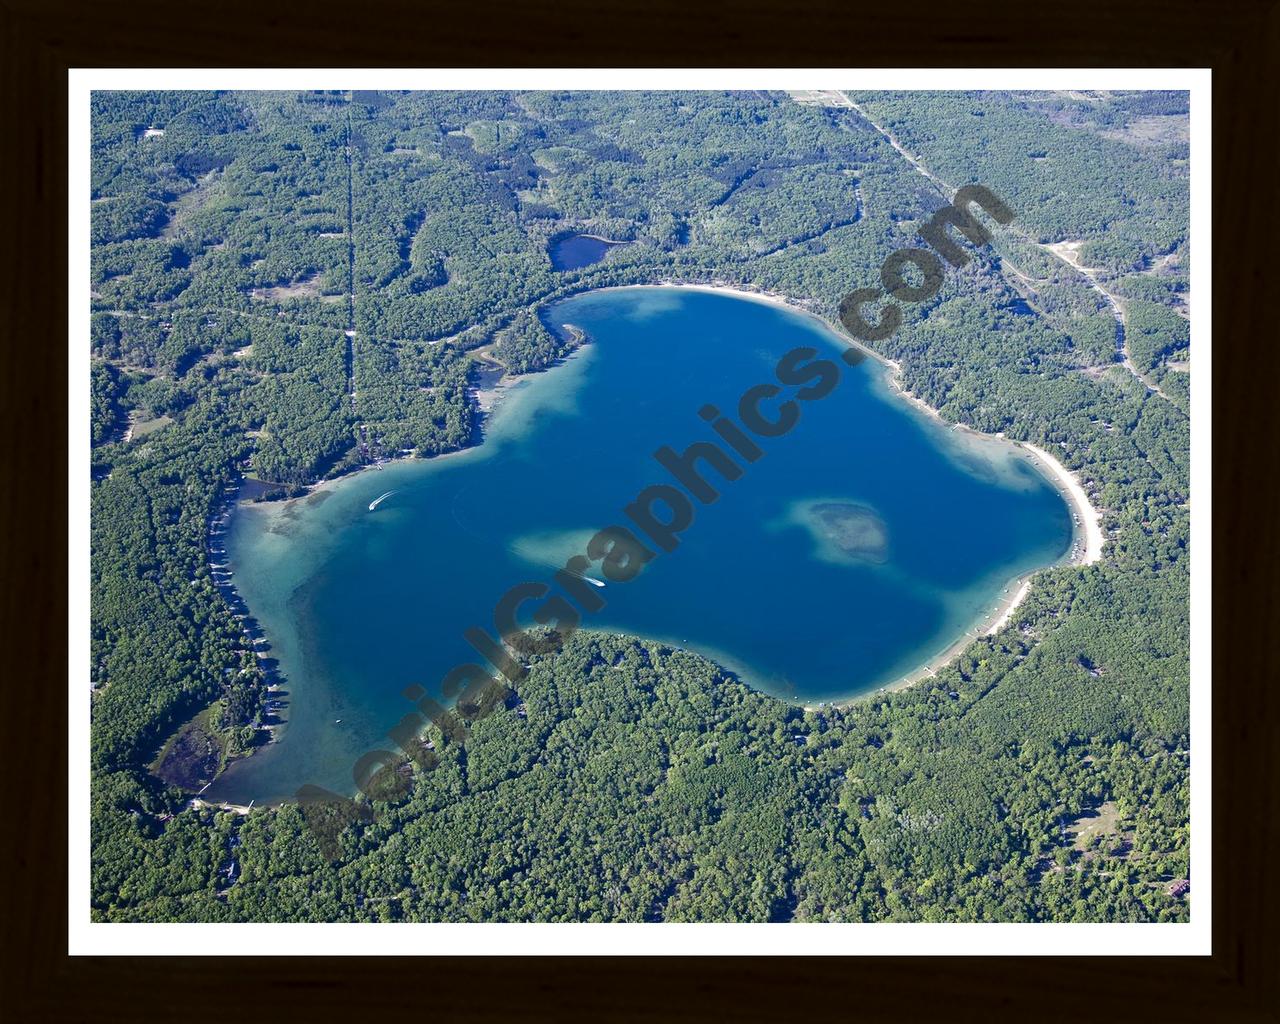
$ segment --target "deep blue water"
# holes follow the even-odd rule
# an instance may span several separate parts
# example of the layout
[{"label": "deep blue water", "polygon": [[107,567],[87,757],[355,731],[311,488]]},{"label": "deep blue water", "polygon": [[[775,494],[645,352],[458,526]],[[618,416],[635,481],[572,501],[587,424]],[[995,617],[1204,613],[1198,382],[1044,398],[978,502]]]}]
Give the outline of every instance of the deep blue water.
[{"label": "deep blue water", "polygon": [[583,235],[571,235],[553,241],[549,248],[549,257],[555,270],[560,271],[576,269],[598,262],[613,246],[626,243],[611,242]]},{"label": "deep blue water", "polygon": [[[289,723],[279,742],[229,769],[207,795],[241,801],[289,797],[304,781],[351,792],[351,764],[365,750],[390,746],[383,734],[412,708],[400,691],[414,682],[435,690],[444,673],[459,663],[479,660],[461,636],[473,624],[492,631],[493,604],[514,583],[545,580],[599,528],[630,523],[621,510],[647,485],[671,480],[651,456],[664,443],[678,450],[715,435],[697,413],[707,403],[732,412],[747,387],[771,381],[781,353],[804,344],[837,361],[845,343],[816,320],[770,305],[691,289],[621,289],[580,295],[552,309],[551,321],[579,326],[593,341],[562,366],[518,381],[499,405],[483,445],[459,455],[362,473],[306,500],[242,508],[233,518],[228,547],[236,584],[270,639],[289,687]],[[767,453],[732,484],[706,473],[723,497],[697,510],[676,551],[659,555],[636,580],[605,586],[606,609],[584,617],[584,626],[652,637],[701,651],[764,691],[806,702],[848,697],[898,680],[954,641],[991,609],[1012,577],[1060,559],[1071,545],[1071,516],[1060,493],[1014,447],[955,434],[889,393],[883,366],[869,360],[841,370],[839,385],[824,399],[800,403],[801,422],[783,438],[756,440]],[[854,507],[874,523],[878,549],[863,558],[831,545],[814,510]],[[396,492],[369,513],[368,503],[388,490]]]}]

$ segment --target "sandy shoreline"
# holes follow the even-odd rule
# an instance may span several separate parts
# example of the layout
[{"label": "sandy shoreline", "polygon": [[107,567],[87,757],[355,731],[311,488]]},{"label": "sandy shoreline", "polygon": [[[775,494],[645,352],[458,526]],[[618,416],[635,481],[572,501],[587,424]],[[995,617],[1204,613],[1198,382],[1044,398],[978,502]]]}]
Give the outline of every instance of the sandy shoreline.
[{"label": "sandy shoreline", "polygon": [[1079,525],[1084,532],[1085,547],[1078,564],[1093,564],[1100,560],[1105,539],[1100,522],[1101,516],[1091,503],[1079,478],[1046,451],[1028,442],[1020,442],[1020,446],[1032,452],[1068,493],[1071,507],[1079,519]]},{"label": "sandy shoreline", "polygon": [[1013,597],[1008,601],[1000,615],[985,632],[989,636],[995,634],[1006,625],[1012,616],[1013,612],[1025,598],[1030,589],[1030,580],[1023,581],[1020,587]]}]

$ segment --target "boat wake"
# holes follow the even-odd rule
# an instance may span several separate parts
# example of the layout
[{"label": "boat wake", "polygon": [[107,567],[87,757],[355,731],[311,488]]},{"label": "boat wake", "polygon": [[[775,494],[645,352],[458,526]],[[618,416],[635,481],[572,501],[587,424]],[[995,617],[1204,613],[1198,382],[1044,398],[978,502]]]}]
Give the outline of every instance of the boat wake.
[{"label": "boat wake", "polygon": [[510,553],[519,559],[544,566],[554,573],[562,571],[581,579],[599,588],[604,588],[606,585],[604,581],[597,579],[582,572],[575,571],[567,566],[559,566],[544,558],[530,555],[521,549],[521,545],[514,543],[509,543],[506,548]]},{"label": "boat wake", "polygon": [[396,493],[398,493],[394,490],[383,493],[368,505],[368,511],[372,512],[385,500]]}]

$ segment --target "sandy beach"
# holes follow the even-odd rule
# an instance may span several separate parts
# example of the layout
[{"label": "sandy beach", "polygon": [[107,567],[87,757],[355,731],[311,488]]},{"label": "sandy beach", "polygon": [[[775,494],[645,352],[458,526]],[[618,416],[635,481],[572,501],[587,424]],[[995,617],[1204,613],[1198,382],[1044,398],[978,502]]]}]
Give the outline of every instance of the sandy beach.
[{"label": "sandy beach", "polygon": [[1014,611],[1026,597],[1030,589],[1030,580],[1025,580],[1014,595],[1006,602],[1000,615],[986,631],[986,636],[994,635],[1008,623]]},{"label": "sandy beach", "polygon": [[1020,446],[1035,454],[1040,463],[1059,483],[1069,496],[1071,505],[1083,530],[1085,545],[1083,555],[1078,561],[1082,564],[1093,564],[1100,560],[1104,541],[1100,515],[1092,505],[1080,480],[1055,458],[1041,448],[1026,442],[1021,442]]}]

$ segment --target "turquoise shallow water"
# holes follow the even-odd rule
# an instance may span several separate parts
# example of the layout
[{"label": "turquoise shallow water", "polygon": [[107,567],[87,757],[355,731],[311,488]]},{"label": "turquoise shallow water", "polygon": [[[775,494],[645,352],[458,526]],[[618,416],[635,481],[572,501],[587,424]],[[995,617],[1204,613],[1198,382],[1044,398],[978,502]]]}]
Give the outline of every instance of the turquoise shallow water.
[{"label": "turquoise shallow water", "polygon": [[[238,588],[271,641],[288,689],[288,724],[279,741],[226,771],[206,795],[235,801],[283,799],[308,782],[349,793],[353,761],[367,750],[391,745],[384,736],[412,707],[400,692],[413,682],[435,691],[445,671],[478,658],[462,634],[472,624],[493,631],[493,605],[508,588],[523,581],[544,581],[600,527],[629,522],[621,511],[647,485],[671,480],[651,454],[664,443],[676,449],[716,437],[697,413],[708,402],[731,413],[748,386],[771,381],[780,355],[806,345],[837,361],[846,344],[818,321],[773,305],[683,289],[619,289],[580,295],[553,308],[551,320],[583,329],[593,341],[558,368],[518,381],[499,404],[483,445],[448,458],[386,466],[292,503],[242,507],[233,518],[227,547]],[[1059,560],[1071,545],[1071,513],[1059,492],[1012,446],[958,436],[890,393],[882,366],[868,359],[853,368],[840,363],[840,382],[825,399],[800,403],[800,423],[783,437],[756,439],[766,454],[733,483],[706,473],[723,497],[697,509],[675,552],[658,556],[637,579],[600,589],[608,606],[583,618],[583,626],[653,637],[701,651],[768,693],[806,702],[848,697],[893,682],[945,648],[993,607],[1012,577]],[[834,542],[822,524],[832,508],[857,510],[855,552]],[[369,502],[393,490],[373,513]]]}]

